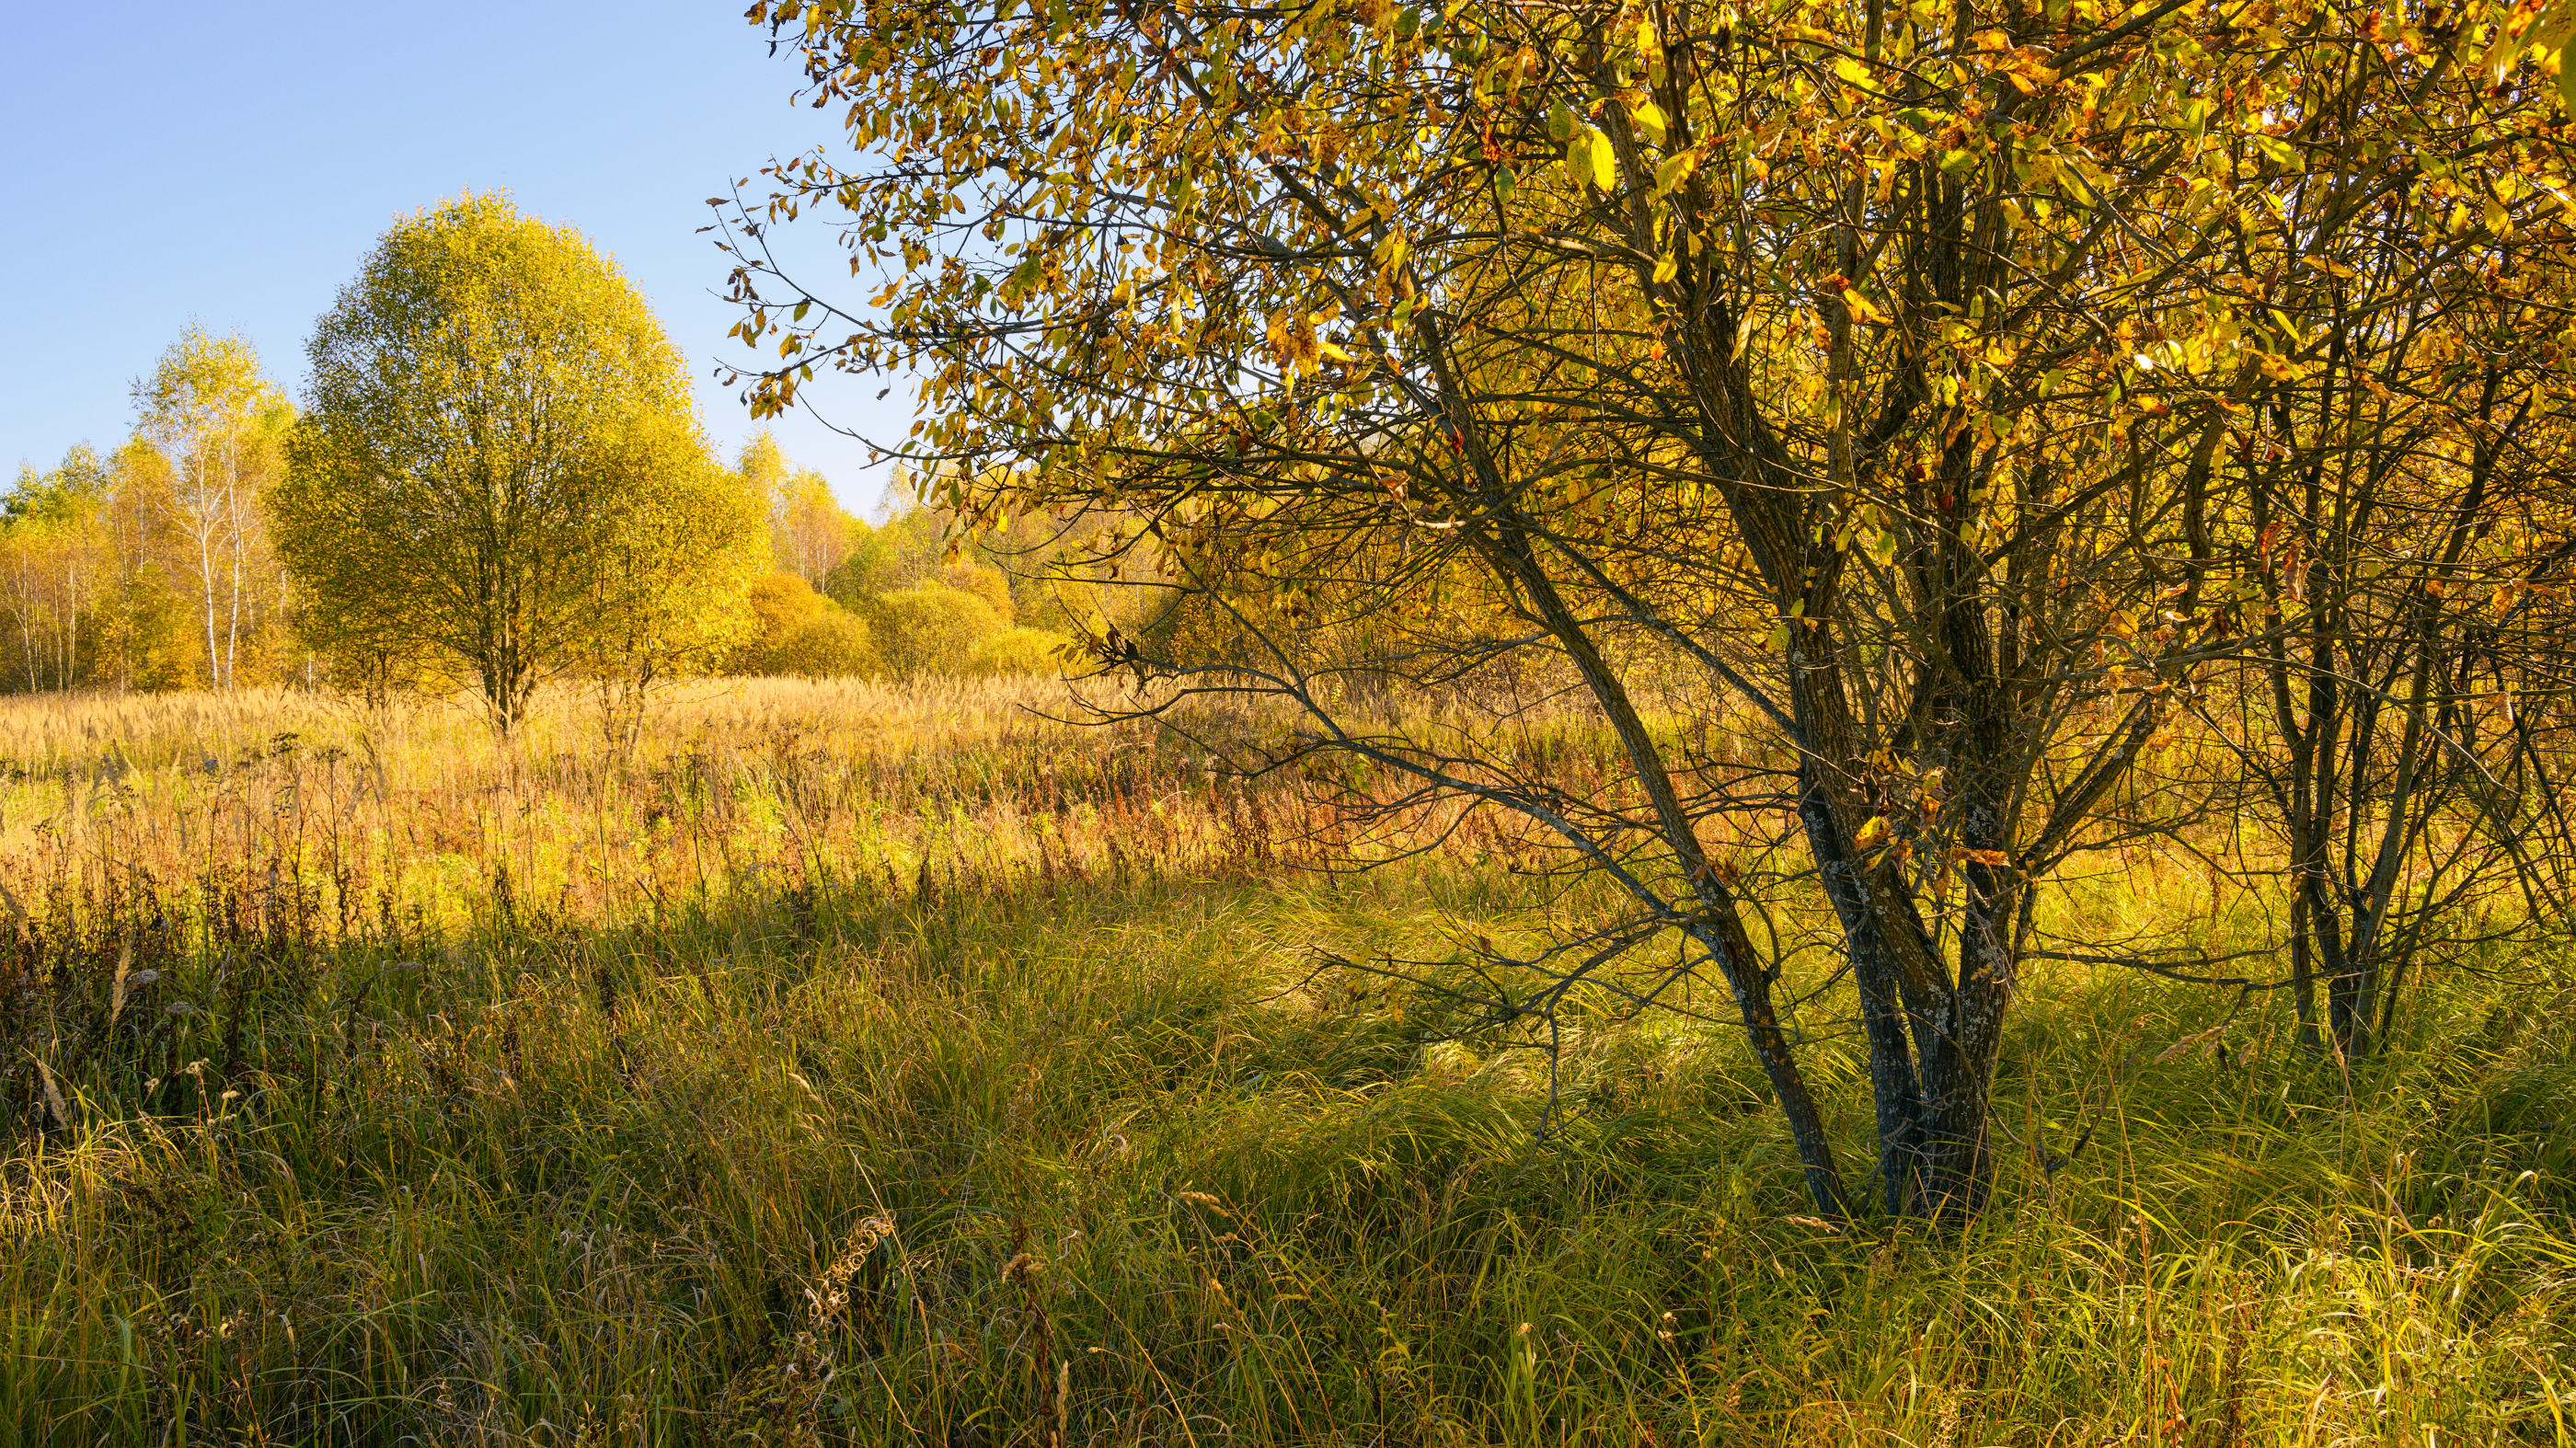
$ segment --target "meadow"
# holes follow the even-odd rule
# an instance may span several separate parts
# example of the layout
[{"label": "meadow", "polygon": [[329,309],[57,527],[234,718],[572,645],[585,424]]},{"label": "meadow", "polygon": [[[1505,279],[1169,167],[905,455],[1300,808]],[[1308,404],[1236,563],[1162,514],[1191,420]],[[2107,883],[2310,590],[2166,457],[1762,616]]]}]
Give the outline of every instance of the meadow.
[{"label": "meadow", "polygon": [[[470,707],[415,703],[374,710],[286,691],[0,700],[0,1442],[12,1444],[1646,1444],[2126,1445],[2568,1443],[2576,1410],[2576,972],[2531,951],[2447,971],[2409,996],[2393,1049],[2351,1072],[2292,1048],[2285,1002],[2064,963],[2034,981],[2005,1064],[2003,1177],[1992,1209],[1957,1237],[1808,1217],[1795,1159],[1738,1030],[1578,998],[1550,1055],[1466,1027],[1454,997],[1371,973],[1369,960],[1452,961],[1611,901],[1515,869],[1503,842],[1474,835],[1365,871],[1293,777],[1244,782],[1150,722],[1087,729],[1049,719],[1060,683],[727,681],[692,685],[656,703],[631,752],[607,747],[594,701],[557,692],[504,744]],[[2142,852],[2060,894],[2050,908],[2130,921],[2207,911],[2193,867]],[[1870,1097],[1856,1048],[1819,1081],[1847,1139],[1864,1137]],[[2252,924],[2208,918],[2213,945]]]}]

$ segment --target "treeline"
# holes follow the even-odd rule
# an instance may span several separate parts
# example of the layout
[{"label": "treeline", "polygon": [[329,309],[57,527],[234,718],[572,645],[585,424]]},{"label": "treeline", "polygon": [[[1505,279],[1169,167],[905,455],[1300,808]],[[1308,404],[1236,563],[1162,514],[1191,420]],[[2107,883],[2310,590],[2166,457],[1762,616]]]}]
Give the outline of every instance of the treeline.
[{"label": "treeline", "polygon": [[[735,470],[769,505],[772,572],[753,581],[746,600],[754,621],[750,632],[722,661],[726,673],[909,678],[928,675],[1048,672],[1059,668],[1069,637],[1101,606],[1125,613],[1125,598],[1102,599],[1072,579],[1048,579],[1032,563],[1046,551],[1046,537],[1029,529],[959,541],[945,511],[919,502],[872,525],[837,506],[820,474],[796,468],[765,432],[742,450]],[[914,491],[911,475],[897,471],[896,496]]]},{"label": "treeline", "polygon": [[[333,650],[311,600],[301,600],[270,532],[271,496],[283,476],[296,410],[245,339],[191,327],[134,386],[136,428],[112,453],[79,443],[48,470],[24,463],[0,505],[0,692],[191,689],[267,685],[363,688],[362,663]],[[821,473],[795,464],[765,431],[738,452],[731,479],[765,514],[767,573],[752,572],[688,672],[882,678],[1054,671],[1066,640],[1103,601],[1007,566],[1031,557],[1044,538],[1028,529],[952,547],[948,515],[917,500],[872,524],[840,507]],[[426,683],[452,688],[464,682],[456,669],[425,660]],[[912,479],[898,472],[896,497],[912,491]]]},{"label": "treeline", "polygon": [[84,442],[46,472],[25,464],[0,504],[0,613],[8,626],[0,644],[0,687],[15,692],[82,688],[163,689],[278,682],[310,670],[310,657],[293,635],[289,589],[268,536],[260,499],[276,477],[293,410],[282,391],[264,377],[249,343],[191,327],[132,388],[137,421],[131,438],[105,457]]}]

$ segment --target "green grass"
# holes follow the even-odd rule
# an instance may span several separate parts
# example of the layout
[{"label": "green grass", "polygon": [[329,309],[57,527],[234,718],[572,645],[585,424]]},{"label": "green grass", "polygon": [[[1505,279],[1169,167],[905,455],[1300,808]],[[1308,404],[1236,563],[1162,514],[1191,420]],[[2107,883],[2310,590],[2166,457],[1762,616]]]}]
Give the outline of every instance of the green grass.
[{"label": "green grass", "polygon": [[[21,1133],[0,1171],[0,1443],[1068,1443],[2170,1444],[2567,1442],[2576,1408],[2576,985],[2527,961],[2510,987],[2454,976],[2410,1004],[2404,1045],[2354,1083],[2292,1050],[2276,1006],[2129,978],[2050,975],[2022,1014],[2003,1085],[2004,1179],[1993,1211],[1956,1240],[1814,1224],[1760,1075],[1728,1031],[1580,1010],[1568,1023],[1552,1117],[1546,1063],[1509,1043],[1452,1041],[1432,999],[1315,965],[1317,949],[1440,955],[1463,920],[1504,935],[1538,899],[1528,884],[1450,854],[1352,879],[1153,860],[1090,874],[887,872],[883,861],[608,895],[592,914],[484,893],[430,908],[274,913],[280,887],[230,873],[215,894],[66,892],[5,931],[52,1004],[21,1052],[46,1059],[68,1121]],[[1843,1141],[1863,1139],[1867,1090],[1855,1058],[1821,1072]],[[2092,1140],[2052,1176],[2032,1148],[2064,1151],[2090,1123]]]}]

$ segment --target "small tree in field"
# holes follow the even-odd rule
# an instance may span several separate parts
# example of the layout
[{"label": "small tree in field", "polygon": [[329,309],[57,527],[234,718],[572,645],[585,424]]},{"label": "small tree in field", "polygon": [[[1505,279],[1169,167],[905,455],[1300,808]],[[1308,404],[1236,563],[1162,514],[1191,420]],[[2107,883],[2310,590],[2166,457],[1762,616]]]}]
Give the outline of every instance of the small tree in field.
[{"label": "small tree in field", "polygon": [[710,457],[694,421],[680,359],[635,289],[577,233],[522,215],[501,196],[472,196],[423,212],[388,231],[312,336],[309,408],[290,445],[287,476],[270,499],[277,543],[301,591],[313,643],[336,656],[431,648],[469,673],[505,733],[539,682],[576,668],[643,678],[717,646],[736,621],[727,610],[757,560],[759,503]]},{"label": "small tree in field", "polygon": [[[1167,580],[1219,630],[1094,640],[1103,666],[1186,693],[1260,696],[1300,720],[1293,748],[1364,817],[1476,811],[1623,897],[1540,960],[1547,1006],[1652,941],[1714,967],[1773,1090],[1820,1212],[1859,1205],[1812,1082],[1827,1024],[1864,1041],[1875,1121],[1867,1174],[1886,1211],[1961,1220],[1982,1206],[1997,1166],[1992,1095],[2027,963],[2067,954],[2156,967],[2117,940],[2056,938],[2039,902],[2077,855],[2188,826],[2215,798],[2160,763],[2174,727],[2300,619],[2281,560],[2329,546],[2312,511],[2367,441],[2443,553],[2392,584],[2372,671],[2393,731],[2497,821],[2532,807],[2431,736],[2500,685],[2428,647],[2444,617],[2422,600],[2554,576],[2556,529],[2486,530],[2494,431],[2564,408],[2562,255],[2572,162],[2554,85],[2570,17],[2529,4],[2376,9],[2248,0],[1898,6],[1877,0],[1415,6],[1392,0],[1057,5],[787,0],[751,12],[804,57],[812,102],[844,114],[850,153],[774,163],[768,201],[732,217],[754,411],[787,408],[820,371],[914,370],[924,407],[904,459],[945,479],[937,502],[970,525],[1042,516],[1097,542],[1077,562],[1099,576]],[[1548,773],[1539,730],[1510,710],[1377,720],[1351,699],[1527,677],[1561,685],[1616,748],[1618,768],[1576,789]],[[865,298],[783,273],[769,230],[821,211],[880,289]],[[1802,1010],[1768,921],[1790,908],[1829,922],[1851,986]],[[2406,828],[2379,852],[2347,915],[2388,916]],[[2362,409],[2404,337],[2405,435]],[[2276,694],[2348,666],[2342,648],[2272,665]],[[2302,782],[2293,834],[2356,817]],[[2357,741],[2328,697],[2301,736]],[[2538,479],[2557,463],[2526,442],[2506,460]]]}]

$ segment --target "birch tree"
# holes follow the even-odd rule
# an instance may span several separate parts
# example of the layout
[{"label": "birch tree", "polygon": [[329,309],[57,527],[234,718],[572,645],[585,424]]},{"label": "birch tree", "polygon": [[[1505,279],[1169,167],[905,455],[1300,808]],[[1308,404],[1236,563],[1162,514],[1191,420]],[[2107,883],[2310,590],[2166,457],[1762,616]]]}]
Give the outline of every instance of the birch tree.
[{"label": "birch tree", "polygon": [[16,484],[0,500],[0,605],[14,622],[21,674],[28,692],[71,689],[86,678],[88,661],[97,651],[95,610],[112,560],[100,518],[108,493],[108,472],[93,449],[82,443],[69,451],[60,465],[44,474],[23,466]]},{"label": "birch tree", "polygon": [[218,690],[235,687],[245,628],[260,624],[261,584],[273,578],[274,566],[265,530],[261,495],[276,477],[292,410],[284,392],[262,374],[254,347],[238,334],[220,336],[193,325],[163,355],[153,373],[132,383],[139,433],[163,451],[170,463],[166,522],[183,543],[200,613],[207,683]]}]

